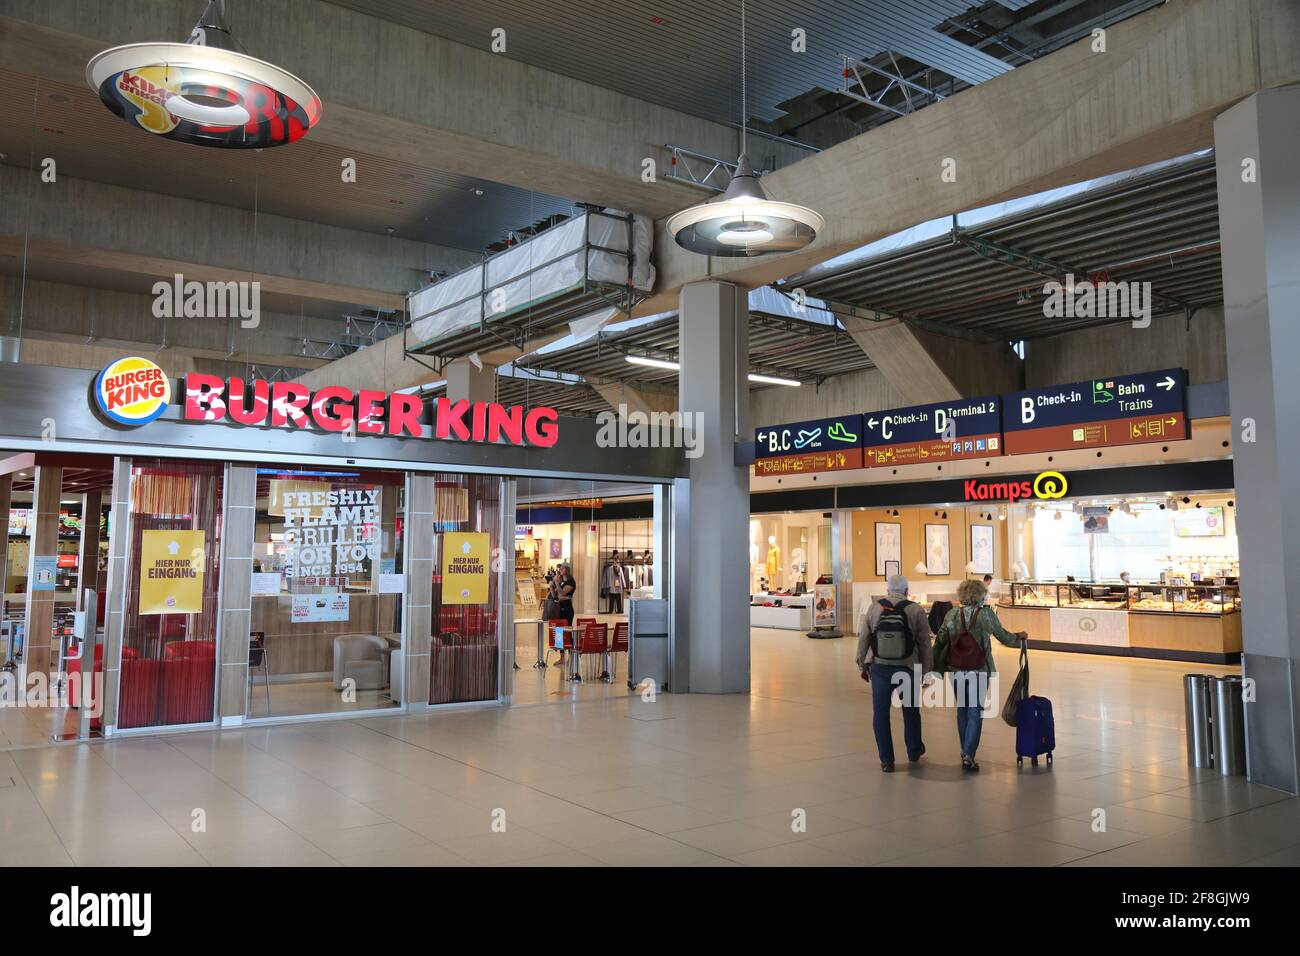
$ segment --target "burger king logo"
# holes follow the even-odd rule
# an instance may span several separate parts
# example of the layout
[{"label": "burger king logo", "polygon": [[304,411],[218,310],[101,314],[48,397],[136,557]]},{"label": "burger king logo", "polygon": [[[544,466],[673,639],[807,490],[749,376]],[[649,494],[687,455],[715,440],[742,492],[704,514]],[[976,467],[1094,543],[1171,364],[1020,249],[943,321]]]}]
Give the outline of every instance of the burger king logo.
[{"label": "burger king logo", "polygon": [[119,424],[130,426],[139,426],[153,421],[162,415],[171,399],[171,386],[165,372],[150,360],[140,357],[127,357],[115,361],[104,368],[95,379],[93,392],[99,409],[109,419]]}]

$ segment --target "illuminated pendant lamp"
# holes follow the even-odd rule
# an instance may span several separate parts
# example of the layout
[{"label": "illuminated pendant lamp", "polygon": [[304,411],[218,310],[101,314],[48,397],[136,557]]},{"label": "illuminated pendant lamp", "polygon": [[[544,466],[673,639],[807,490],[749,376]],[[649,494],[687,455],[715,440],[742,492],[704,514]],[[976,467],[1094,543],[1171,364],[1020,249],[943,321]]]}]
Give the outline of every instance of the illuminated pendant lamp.
[{"label": "illuminated pendant lamp", "polygon": [[108,109],[137,127],[165,139],[209,147],[258,149],[291,143],[303,137],[320,120],[323,104],[312,88],[296,76],[272,64],[235,51],[225,12],[225,0],[210,0],[187,42],[156,42],[129,44],[104,50],[87,62],[86,79]]},{"label": "illuminated pendant lamp", "polygon": [[737,168],[726,190],[718,197],[678,212],[667,220],[667,229],[681,247],[697,254],[720,257],[749,257],[797,250],[810,244],[825,225],[825,219],[814,210],[794,204],[769,199],[754,172],[745,151],[747,132],[747,94],[745,40],[745,2],[741,0],[742,92],[742,150],[737,162]]}]

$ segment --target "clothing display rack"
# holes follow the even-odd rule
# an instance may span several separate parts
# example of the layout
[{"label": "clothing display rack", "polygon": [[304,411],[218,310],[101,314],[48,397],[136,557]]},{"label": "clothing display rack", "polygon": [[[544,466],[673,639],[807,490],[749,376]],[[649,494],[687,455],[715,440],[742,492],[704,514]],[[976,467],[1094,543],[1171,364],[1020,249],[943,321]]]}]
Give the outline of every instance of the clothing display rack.
[{"label": "clothing display rack", "polygon": [[653,586],[653,558],[650,550],[646,549],[636,555],[631,549],[611,549],[599,570],[600,597],[606,601],[605,613],[620,613],[624,612],[623,597],[635,589]]}]

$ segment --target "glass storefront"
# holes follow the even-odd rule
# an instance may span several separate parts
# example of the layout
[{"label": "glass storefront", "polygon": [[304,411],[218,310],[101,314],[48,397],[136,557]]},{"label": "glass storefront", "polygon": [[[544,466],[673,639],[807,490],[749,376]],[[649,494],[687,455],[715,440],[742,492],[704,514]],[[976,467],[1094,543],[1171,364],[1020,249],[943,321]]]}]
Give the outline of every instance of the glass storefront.
[{"label": "glass storefront", "polygon": [[257,470],[257,516],[254,547],[247,717],[279,717],[379,709],[398,706],[400,679],[393,661],[400,660],[404,590],[401,578],[405,472],[270,468]]},{"label": "glass storefront", "polygon": [[122,646],[118,726],[128,728],[211,722],[214,716],[218,601],[221,567],[222,506],[224,465],[214,462],[183,462],[167,460],[134,460],[130,475],[130,516],[127,551],[127,596]]},{"label": "glass storefront", "polygon": [[434,568],[429,703],[438,704],[493,700],[498,697],[500,646],[498,623],[501,599],[497,572],[501,558],[501,479],[496,476],[439,474],[435,476],[433,564]]}]

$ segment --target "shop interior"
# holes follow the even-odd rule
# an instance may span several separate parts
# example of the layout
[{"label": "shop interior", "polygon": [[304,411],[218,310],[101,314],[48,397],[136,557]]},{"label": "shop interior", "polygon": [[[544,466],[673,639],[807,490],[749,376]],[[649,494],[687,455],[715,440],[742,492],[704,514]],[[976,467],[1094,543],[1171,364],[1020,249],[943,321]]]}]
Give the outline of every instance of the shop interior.
[{"label": "shop interior", "polygon": [[1007,626],[1031,632],[1031,646],[1052,644],[1056,649],[1107,651],[1165,658],[1230,664],[1239,662],[1241,650],[1239,567],[1235,498],[1232,490],[1020,503],[1010,507],[1012,578],[1002,597]]},{"label": "shop interior", "polygon": [[751,626],[806,631],[813,627],[814,584],[832,573],[832,515],[816,511],[751,516],[749,527],[749,561]]},{"label": "shop interior", "polygon": [[[1006,579],[1008,510],[999,507],[936,505],[932,506],[855,510],[849,514],[853,622],[858,621],[870,602],[884,596],[887,577],[900,573],[910,580],[913,600],[931,603],[937,600],[954,601],[957,584],[963,579],[992,574],[998,582]],[[751,627],[771,628],[801,635],[816,626],[815,585],[832,583],[833,513],[817,511],[751,516],[749,541]],[[840,617],[839,628],[856,627]]]},{"label": "shop interior", "polygon": [[[856,634],[866,607],[885,595],[887,577],[900,573],[909,580],[911,598],[930,607],[954,602],[960,581],[991,575],[990,598],[1007,628],[1029,632],[1031,647],[1227,664],[1239,663],[1241,648],[1239,568],[1234,492],[1221,490],[1004,503],[953,504],[857,509],[848,514],[852,579],[852,623],[841,617],[839,626]],[[833,513],[823,512],[752,515],[750,525],[751,626],[801,636],[815,627],[815,584],[830,583]]]},{"label": "shop interior", "polygon": [[400,705],[400,685],[402,589],[400,574],[405,472],[282,469],[262,466],[257,472],[257,498],[251,597],[252,603],[247,718],[252,719],[383,709]]},{"label": "shop interior", "polygon": [[[652,495],[647,486],[612,482],[554,482],[535,478],[519,481],[515,535],[516,605],[514,704],[553,702],[556,698],[587,699],[629,694],[629,602],[663,597],[656,584],[655,526]],[[556,617],[547,618],[548,600],[558,586],[556,575],[566,565],[572,574],[574,632],[556,634]]]},{"label": "shop interior", "polygon": [[[3,604],[0,610],[0,747],[38,745],[76,733],[77,709],[67,701],[68,683],[57,676],[71,670],[80,648],[73,635],[74,613],[82,608],[85,588],[97,593],[97,619],[102,633],[108,559],[111,461],[90,456],[32,455],[0,456],[0,475],[9,478],[7,534],[0,567],[3,583]],[[44,673],[49,695],[37,707],[20,700],[22,688],[29,686],[28,674]],[[45,642],[28,640],[31,632],[49,635]],[[37,491],[37,464],[47,488]],[[38,512],[34,499],[39,493],[41,506]],[[29,621],[29,588],[33,599]],[[36,562],[33,551],[44,557]]]}]

